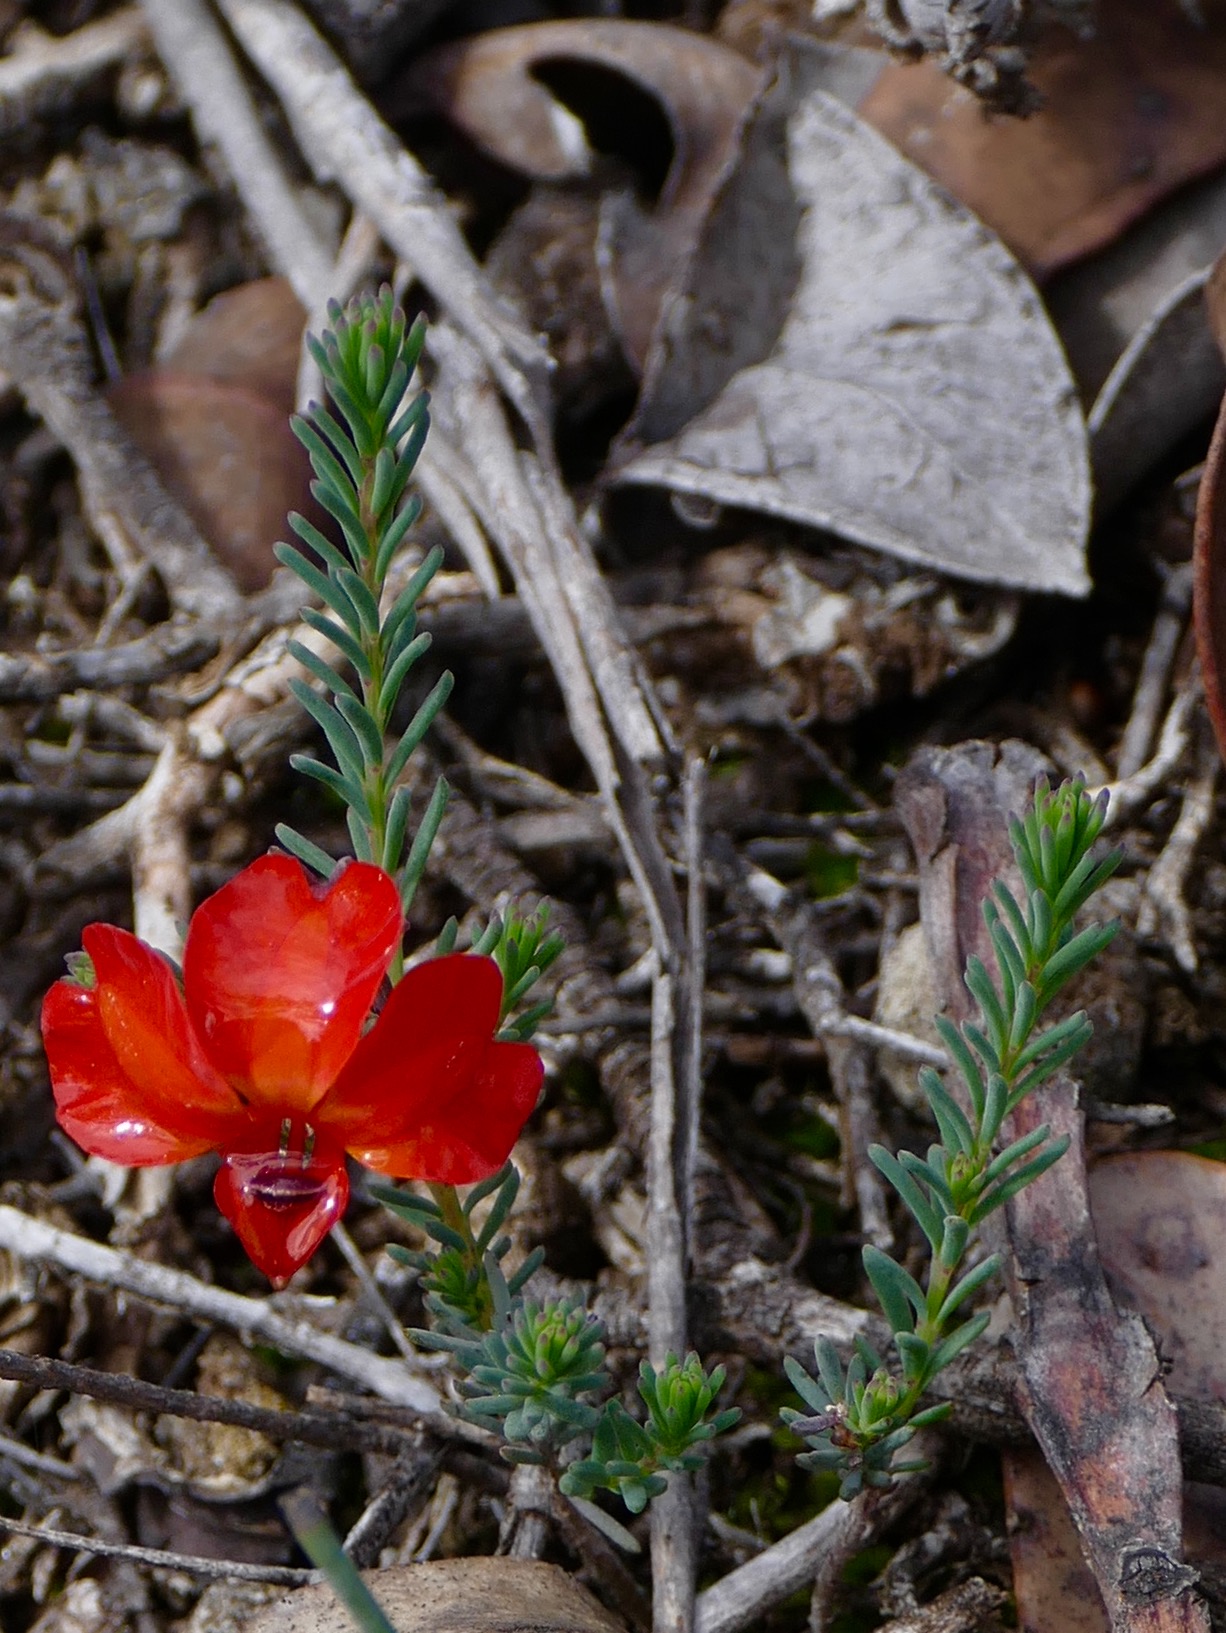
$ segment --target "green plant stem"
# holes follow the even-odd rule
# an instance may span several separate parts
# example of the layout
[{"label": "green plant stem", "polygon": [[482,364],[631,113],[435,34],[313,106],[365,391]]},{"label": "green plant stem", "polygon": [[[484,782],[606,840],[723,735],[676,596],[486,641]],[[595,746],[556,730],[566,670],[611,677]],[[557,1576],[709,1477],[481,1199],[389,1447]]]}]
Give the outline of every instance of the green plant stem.
[{"label": "green plant stem", "polygon": [[480,1302],[485,1317],[480,1330],[489,1330],[493,1323],[493,1301],[485,1268],[469,1218],[462,1205],[456,1187],[447,1183],[429,1182],[427,1187],[442,1216],[442,1222],[462,1238],[472,1268],[479,1273]]}]

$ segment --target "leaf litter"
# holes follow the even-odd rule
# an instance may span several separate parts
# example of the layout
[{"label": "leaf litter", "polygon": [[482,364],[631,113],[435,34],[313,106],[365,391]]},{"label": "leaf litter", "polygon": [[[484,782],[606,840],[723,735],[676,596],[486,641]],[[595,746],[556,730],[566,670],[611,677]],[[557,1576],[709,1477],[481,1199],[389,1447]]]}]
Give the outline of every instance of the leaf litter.
[{"label": "leaf litter", "polygon": [[[524,1151],[533,1186],[515,1236],[594,1300],[629,1376],[640,1352],[652,1228],[646,1146],[653,904],[630,884],[599,796],[600,742],[570,657],[593,633],[539,644],[550,551],[594,549],[606,596],[550,600],[554,618],[597,618],[603,709],[647,699],[673,738],[709,758],[705,1123],[693,1204],[693,1343],[730,1366],[747,1423],[713,1465],[699,1626],[800,1627],[805,1609],[771,1606],[818,1575],[814,1624],[989,1627],[1007,1590],[1030,1626],[1070,1626],[1094,1604],[1034,1455],[1009,1451],[1003,1496],[986,1421],[1023,1433],[1015,1369],[1002,1351],[962,1378],[948,1451],[976,1443],[968,1472],[937,1446],[939,1503],[900,1514],[888,1545],[799,1477],[774,1420],[783,1351],[808,1363],[818,1330],[845,1342],[871,1322],[857,1258],[863,1236],[898,1227],[853,1160],[872,1126],[917,1148],[927,1137],[899,1064],[935,1048],[917,1010],[916,943],[951,928],[903,838],[894,775],[922,745],[1025,739],[999,759],[1112,778],[1129,871],[1116,900],[1131,929],[1091,1002],[1104,1052],[1086,1067],[1088,1192],[1119,1320],[1103,1305],[1108,1343],[1149,1320],[1185,1429],[1185,1544],[1216,1614],[1220,1447],[1193,1406],[1219,1393],[1209,1321],[1221,1118],[1226,897],[1214,779],[1178,587],[1192,547],[1182,464],[1202,458],[1221,365],[1211,352],[1219,172],[1181,196],[1166,245],[1150,236],[1160,195],[1219,164],[1214,7],[1202,38],[1118,7],[1095,48],[1057,31],[1029,71],[1095,75],[1096,50],[1122,70],[1085,106],[1127,109],[1139,84],[1170,98],[1135,109],[1150,165],[1140,181],[1078,168],[1058,145],[1045,191],[1001,167],[955,202],[829,92],[837,46],[786,47],[758,64],[679,26],[554,17],[542,30],[462,31],[443,13],[444,58],[418,53],[407,5],[365,22],[358,0],[320,0],[319,13],[389,110],[398,74],[467,126],[391,117],[451,196],[429,263],[435,315],[470,328],[523,410],[540,383],[474,260],[456,261],[455,310],[442,268],[461,218],[506,298],[525,300],[564,231],[545,327],[570,372],[552,420],[570,492],[556,490],[536,408],[491,465],[444,399],[478,374],[444,370],[425,538],[450,552],[422,621],[459,677],[450,724],[434,749],[457,788],[452,824],[413,911],[424,936],[504,890],[553,896],[570,941],[547,1042],[552,1084]],[[173,916],[260,854],[291,799],[296,822],[336,847],[336,813],[289,791],[283,763],[311,729],[284,691],[285,604],[256,586],[275,525],[253,499],[294,387],[303,308],[272,289],[278,227],[202,163],[165,72],[130,13],[80,8],[29,55],[37,88],[3,172],[0,491],[0,936],[0,1098],[7,1120],[3,1351],[84,1363],[137,1390],[118,1405],[93,1401],[88,1377],[3,1386],[7,1509],[45,1534],[13,1537],[0,1565],[6,1627],[220,1633],[280,1589],[237,1579],[293,1558],[275,1495],[313,1484],[369,1563],[490,1553],[501,1517],[525,1517],[497,1459],[427,1428],[392,1433],[313,1363],[225,1338],[226,1323],[263,1304],[210,1205],[207,1158],[160,1186],[99,1174],[48,1137],[47,1087],[32,1018],[86,922]],[[349,1217],[353,1259],[329,1248],[286,1296],[307,1351],[385,1379],[387,1330],[360,1263],[403,1321],[417,1320],[414,1290],[385,1257],[389,1218],[360,1199]],[[180,437],[219,497],[159,538],[139,522],[167,498],[154,470],[134,512],[117,449],[73,329],[83,313],[100,358],[110,340],[125,381],[174,378]],[[1079,320],[1054,286],[1056,320],[990,225],[1050,203],[1031,266],[1117,248],[1131,267],[1085,300],[1128,315],[1075,384],[1055,333]],[[322,252],[336,247],[337,197],[309,188],[282,113],[308,149],[330,113],[322,43],[298,64],[313,94],[280,111],[268,86],[248,82]],[[235,1424],[257,1405],[315,1426],[351,1419],[349,1461],[167,1416],[209,1395]],[[551,1510],[544,1547],[631,1625],[643,1625],[643,1565],[610,1562]],[[939,127],[948,182],[1041,127],[979,121],[971,103]],[[491,600],[500,515],[487,486],[514,471],[517,525],[550,538]],[[1203,483],[1197,614],[1207,652],[1217,639],[1219,474]],[[229,0],[234,40],[310,26],[285,0]],[[63,1532],[187,1558],[173,1570],[118,1556],[69,1567]],[[351,222],[348,277],[394,276],[394,256]],[[744,870],[786,892],[798,915],[787,930],[743,888]],[[1129,1555],[1131,1579],[1181,1589],[1174,1546],[1169,1560]],[[817,947],[833,999],[819,1014],[797,1000]],[[392,165],[388,210],[440,210]],[[800,1573],[770,1546],[802,1524],[818,1528]],[[1061,1470],[1082,1480],[1099,1420],[1091,1408]],[[499,98],[514,92],[544,120],[534,150]],[[437,65],[447,59],[474,74],[467,113]],[[67,45],[115,19],[101,59]],[[1049,1328],[1038,1361],[1077,1372]],[[923,84],[921,67],[885,71],[878,89]],[[666,803],[650,817],[666,855],[676,850]],[[36,1228],[46,1258],[36,1276],[19,1243]],[[954,1500],[975,1513],[971,1529],[938,1521]],[[258,434],[227,391],[261,402]],[[206,1555],[233,1578],[200,1591]],[[240,557],[213,529],[230,506]],[[1091,1239],[1066,1220],[1073,1265]],[[227,428],[226,468],[205,438]],[[1164,1463],[1161,1511],[1179,1495]]]}]

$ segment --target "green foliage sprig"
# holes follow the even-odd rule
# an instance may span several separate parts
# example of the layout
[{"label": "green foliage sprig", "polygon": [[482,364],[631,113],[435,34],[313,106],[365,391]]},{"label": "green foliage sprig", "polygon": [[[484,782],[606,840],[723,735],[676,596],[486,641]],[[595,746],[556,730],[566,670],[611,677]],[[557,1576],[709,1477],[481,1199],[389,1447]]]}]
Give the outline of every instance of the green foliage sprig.
[{"label": "green foliage sprig", "polygon": [[[738,1409],[712,1410],[725,1376],[723,1367],[706,1374],[697,1356],[669,1357],[660,1372],[642,1362],[637,1390],[646,1412],[641,1424],[610,1393],[613,1382],[605,1366],[603,1327],[582,1305],[566,1299],[534,1303],[525,1290],[544,1256],[538,1248],[509,1277],[502,1268],[511,1240],[501,1232],[519,1190],[519,1174],[509,1162],[500,1173],[460,1195],[452,1186],[431,1186],[429,1198],[405,1187],[371,1186],[371,1194],[436,1245],[419,1251],[390,1246],[392,1256],[418,1271],[431,1327],[412,1335],[421,1346],[450,1352],[455,1359],[462,1414],[501,1433],[503,1456],[510,1462],[545,1464],[560,1476],[560,1489],[620,1546],[635,1547],[634,1538],[590,1500],[600,1489],[614,1492],[634,1514],[665,1489],[668,1472],[694,1470],[703,1460],[698,1448],[739,1420]],[[531,915],[494,919],[472,948],[496,958],[504,974],[503,1038],[521,1042],[532,1034],[549,1005],[541,1002],[512,1014],[564,947],[543,904]],[[563,1466],[565,1452],[583,1437],[589,1440],[588,1454]],[[452,950],[454,932],[440,938],[441,950]]]},{"label": "green foliage sprig", "polygon": [[[387,288],[376,298],[329,306],[330,327],[320,338],[308,337],[331,407],[312,402],[307,416],[292,419],[293,430],[308,452],[315,477],[311,491],[337,524],[343,543],[339,547],[302,515],[292,514],[289,525],[310,554],[281,542],[274,553],[323,603],[324,610],[307,608],[302,618],[339,651],[346,673],[298,641],[288,648],[324,689],[294,679],[290,688],[327,738],[336,765],[299,753],[290,764],[336,793],[346,806],[350,836],[357,858],[380,865],[397,879],[406,910],[413,897],[446,805],[447,787],[441,777],[413,838],[409,838],[410,794],[401,780],[409,759],[451,691],[452,676],[444,672],[395,743],[387,740],[392,717],[408,674],[430,645],[430,636],[416,631],[417,602],[441,563],[442,551],[431,551],[388,608],[383,595],[395,557],[420,511],[420,501],[406,491],[429,427],[427,394],[409,392],[426,333],[420,320],[410,328]],[[336,868],[332,857],[292,828],[282,823],[275,832],[281,845],[326,877]]]},{"label": "green foliage sprig", "polygon": [[783,1418],[811,1447],[799,1460],[805,1467],[838,1471],[845,1499],[919,1465],[895,1459],[919,1427],[948,1414],[948,1405],[921,1409],[920,1402],[933,1378],[982,1333],[990,1320],[987,1311],[961,1320],[966,1305],[1000,1267],[999,1255],[989,1255],[959,1275],[982,1221],[1051,1167],[1067,1149],[1067,1138],[1053,1138],[1047,1123],[996,1151],[1000,1129],[1025,1096],[1049,1078],[1090,1038],[1091,1024],[1082,1011],[1039,1031],[1039,1021],[1055,995],[1111,941],[1115,924],[1075,930],[1074,916],[1120,865],[1118,850],[1098,860],[1091,854],[1106,815],[1106,796],[1091,799],[1081,781],[1069,781],[1054,791],[1041,781],[1025,816],[1010,823],[1010,839],[1024,887],[1024,906],[1000,880],[982,907],[996,963],[996,981],[979,958],[969,957],[964,981],[979,1010],[975,1020],[958,1027],[942,1016],[935,1022],[963,1082],[964,1099],[951,1092],[932,1068],[921,1069],[920,1083],[941,1135],[924,1156],[873,1146],[869,1154],[918,1223],[931,1255],[925,1286],[890,1256],[870,1244],[862,1251],[865,1270],[892,1329],[896,1366],[890,1366],[861,1338],[846,1371],[829,1339],[815,1343],[816,1378],[788,1357],[784,1367],[810,1413],[784,1409]]},{"label": "green foliage sprig", "polygon": [[742,1413],[734,1407],[712,1415],[712,1408],[725,1380],[725,1368],[717,1367],[708,1374],[693,1351],[681,1362],[671,1353],[659,1373],[645,1360],[640,1365],[638,1392],[647,1410],[646,1420],[642,1425],[615,1399],[608,1401],[594,1434],[590,1456],[568,1467],[560,1479],[561,1490],[571,1497],[590,1500],[600,1488],[616,1492],[631,1513],[639,1514],[650,1499],[661,1494],[668,1484],[662,1471],[697,1470],[704,1459],[694,1449],[735,1425]]},{"label": "green foliage sprig", "polygon": [[[447,785],[441,778],[411,840],[405,767],[451,691],[452,677],[444,672],[397,741],[388,741],[393,712],[409,673],[428,647],[430,636],[416,632],[417,602],[441,562],[441,551],[431,552],[389,606],[384,606],[388,575],[421,507],[406,491],[428,429],[427,397],[408,394],[425,335],[421,322],[410,328],[385,289],[377,299],[329,306],[330,329],[309,341],[330,403],[292,421],[315,471],[312,492],[339,527],[341,546],[298,514],[289,523],[306,551],[280,543],[276,555],[324,605],[302,617],[340,653],[340,668],[297,641],[289,649],[318,684],[291,681],[293,693],[324,733],[336,764],[297,754],[290,763],[343,800],[354,853],[395,876],[407,911],[446,807]],[[464,1413],[501,1431],[508,1460],[547,1463],[560,1472],[559,1454],[580,1436],[593,1437],[590,1455],[569,1472],[575,1500],[624,1544],[633,1539],[586,1500],[597,1488],[618,1491],[635,1513],[665,1485],[665,1472],[695,1467],[694,1448],[739,1417],[737,1412],[709,1413],[723,1380],[722,1368],[707,1376],[695,1356],[669,1361],[659,1375],[645,1364],[639,1386],[647,1417],[642,1426],[617,1402],[598,1402],[610,1389],[600,1324],[568,1300],[532,1303],[524,1292],[543,1255],[534,1253],[509,1276],[502,1267],[511,1240],[501,1232],[519,1189],[519,1175],[510,1164],[462,1197],[452,1185],[431,1185],[429,1197],[398,1186],[373,1185],[371,1194],[427,1236],[423,1251],[390,1250],[419,1272],[431,1328],[415,1335],[425,1345],[453,1353]],[[499,1040],[528,1041],[550,1006],[525,1000],[564,947],[543,903],[532,914],[495,917],[470,950],[495,958],[504,976]],[[323,849],[283,823],[275,832],[286,849],[327,878],[337,864]],[[438,939],[435,955],[453,951],[458,930],[453,921]],[[404,970],[399,952],[389,973],[395,982]]]}]

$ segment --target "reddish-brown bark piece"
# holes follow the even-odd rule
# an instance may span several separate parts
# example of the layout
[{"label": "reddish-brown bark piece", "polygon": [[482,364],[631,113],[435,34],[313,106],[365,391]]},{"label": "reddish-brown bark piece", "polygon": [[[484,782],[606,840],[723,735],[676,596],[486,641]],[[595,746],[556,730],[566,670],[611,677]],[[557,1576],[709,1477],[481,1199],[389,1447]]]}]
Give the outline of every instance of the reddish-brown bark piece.
[{"label": "reddish-brown bark piece", "polygon": [[[1222,405],[1199,486],[1195,529],[1193,609],[1197,649],[1203,676],[1206,703],[1220,751],[1226,760],[1226,404]],[[1221,285],[1220,269],[1215,269],[1214,282]]]},{"label": "reddish-brown bark piece", "polygon": [[[1161,1381],[1157,1351],[1140,1317],[1117,1310],[1103,1276],[1087,1202],[1082,1123],[1074,1080],[1062,1075],[1024,1104],[1005,1133],[1011,1139],[1044,1121],[1070,1138],[1070,1150],[1053,1171],[1019,1194],[1006,1210],[1017,1327],[1013,1338],[1022,1379],[1019,1402],[1063,1491],[1116,1633],[1208,1633],[1207,1611],[1191,1590],[1195,1575],[1180,1563],[1182,1481],[1175,1414]],[[980,905],[994,876],[1018,885],[1005,830],[1010,815],[1023,809],[1043,764],[1036,752],[1020,744],[971,743],[919,754],[899,781],[896,800],[919,860],[921,912],[933,962],[936,989],[952,1018],[963,1019],[972,1007],[961,979],[967,953],[975,952],[993,967]]]}]

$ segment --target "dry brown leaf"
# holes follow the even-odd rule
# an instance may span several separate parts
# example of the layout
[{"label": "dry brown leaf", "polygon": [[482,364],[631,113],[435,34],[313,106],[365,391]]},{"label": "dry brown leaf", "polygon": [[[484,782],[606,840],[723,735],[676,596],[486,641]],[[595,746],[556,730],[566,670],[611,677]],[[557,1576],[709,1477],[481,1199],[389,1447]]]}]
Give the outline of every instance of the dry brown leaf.
[{"label": "dry brown leaf", "polygon": [[295,406],[295,386],[307,313],[286,278],[272,277],[250,281],[217,295],[193,318],[175,345],[159,360],[165,368],[239,385],[272,401],[288,416]]},{"label": "dry brown leaf", "polygon": [[616,450],[613,480],[662,485],[680,494],[796,519],[898,557],[983,582],[1076,595],[1089,589],[1084,560],[1090,494],[1084,427],[1065,360],[1032,286],[1000,243],[875,132],[820,88],[821,59],[797,49],[754,113],[740,163],[719,195],[685,279],[670,296],[647,369],[639,408]]},{"label": "dry brown leaf", "polygon": [[659,102],[667,118],[674,146],[673,161],[655,205],[645,209],[628,189],[607,194],[604,233],[608,267],[606,297],[611,318],[631,362],[641,369],[666,294],[695,245],[715,192],[736,157],[741,124],[763,80],[762,72],[737,52],[709,38],[662,24],[580,18],[490,31],[432,52],[415,68],[411,83],[492,156],[520,172],[546,182],[588,176],[595,161],[581,124],[536,75],[543,69],[563,66],[598,67],[621,75]]},{"label": "dry brown leaf", "polygon": [[265,587],[275,566],[271,546],[284,535],[286,512],[296,509],[313,514],[308,457],[290,429],[305,312],[286,279],[270,278],[250,282],[220,294],[193,318],[160,367],[122,379],[107,393],[111,408],[154,467],[170,492],[180,501],[245,592]]},{"label": "dry brown leaf", "polygon": [[1083,41],[1064,28],[1053,28],[1031,61],[1031,78],[1046,100],[1041,111],[1026,121],[985,117],[976,99],[927,63],[887,69],[861,105],[861,115],[989,223],[1038,278],[1109,243],[1121,230],[1172,190],[1226,162],[1226,3],[1207,0],[1201,6],[1208,26],[1200,28],[1180,0],[1113,0],[1098,7],[1095,37]]},{"label": "dry brown leaf", "polygon": [[167,489],[179,500],[244,591],[256,591],[267,584],[274,566],[272,546],[284,533],[287,510],[307,508],[309,467],[280,407],[242,386],[215,381],[207,377],[162,370],[129,376],[112,387],[108,395],[112,410],[158,472]]}]

